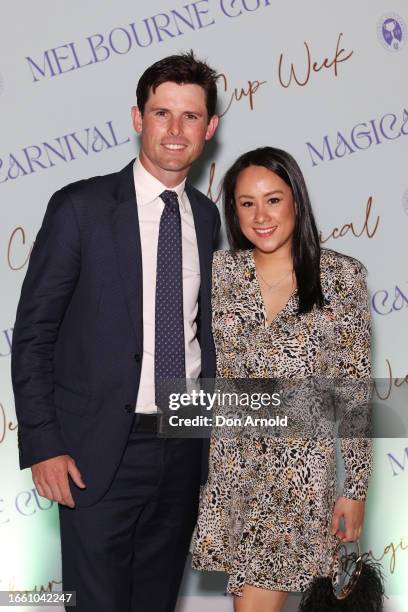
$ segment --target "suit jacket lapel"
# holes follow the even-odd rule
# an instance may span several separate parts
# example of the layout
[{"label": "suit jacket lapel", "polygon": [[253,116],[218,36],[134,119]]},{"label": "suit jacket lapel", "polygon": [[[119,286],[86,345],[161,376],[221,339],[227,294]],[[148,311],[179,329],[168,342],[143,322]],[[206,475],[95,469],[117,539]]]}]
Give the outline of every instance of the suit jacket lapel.
[{"label": "suit jacket lapel", "polygon": [[133,161],[118,173],[118,188],[116,194],[116,202],[113,208],[112,217],[112,234],[122,283],[128,307],[130,317],[135,333],[138,349],[142,351],[143,343],[143,287],[142,258],[138,214],[133,173]]},{"label": "suit jacket lapel", "polygon": [[211,268],[213,244],[213,225],[204,205],[200,203],[196,195],[189,184],[186,182],[186,192],[190,202],[194,220],[199,257],[200,269],[200,280],[201,278],[200,288],[201,306],[206,306],[210,297],[211,281]]}]

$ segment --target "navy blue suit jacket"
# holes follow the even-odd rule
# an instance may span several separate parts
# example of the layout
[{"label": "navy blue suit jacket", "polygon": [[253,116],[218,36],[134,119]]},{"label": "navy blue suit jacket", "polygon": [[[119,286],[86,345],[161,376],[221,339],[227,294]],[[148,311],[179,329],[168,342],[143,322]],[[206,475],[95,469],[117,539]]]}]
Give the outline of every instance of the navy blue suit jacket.
[{"label": "navy blue suit jacket", "polygon": [[[139,384],[143,350],[142,288],[142,263],[138,217],[132,162],[121,171],[68,185],[52,196],[32,251],[18,306],[12,344],[12,375],[18,426],[20,469],[58,455],[69,454],[74,458],[87,486],[84,491],[70,483],[77,505],[90,505],[98,500],[108,488],[120,461],[131,428]],[[220,224],[218,208],[206,197],[187,183],[186,190],[191,204],[196,231],[200,264],[201,282],[199,298],[198,333],[202,358],[202,377],[213,377],[215,373],[215,354],[211,331],[211,277],[212,255]]]}]

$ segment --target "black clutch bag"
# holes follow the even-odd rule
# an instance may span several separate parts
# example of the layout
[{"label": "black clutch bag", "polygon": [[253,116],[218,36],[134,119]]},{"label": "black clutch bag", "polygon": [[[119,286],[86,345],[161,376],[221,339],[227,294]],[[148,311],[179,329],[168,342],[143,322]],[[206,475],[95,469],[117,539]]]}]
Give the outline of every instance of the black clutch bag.
[{"label": "black clutch bag", "polygon": [[384,603],[384,582],[381,565],[370,560],[368,553],[360,554],[359,545],[357,541],[357,552],[348,553],[344,544],[339,542],[334,553],[331,571],[331,575],[325,577],[321,576],[314,579],[308,589],[303,594],[298,612],[382,612]]}]

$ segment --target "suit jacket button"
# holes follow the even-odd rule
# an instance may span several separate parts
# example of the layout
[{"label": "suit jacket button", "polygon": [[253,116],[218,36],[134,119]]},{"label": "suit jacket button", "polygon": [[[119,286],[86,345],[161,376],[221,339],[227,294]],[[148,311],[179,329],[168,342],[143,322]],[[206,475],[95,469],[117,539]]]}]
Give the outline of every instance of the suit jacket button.
[{"label": "suit jacket button", "polygon": [[126,404],[125,406],[125,410],[129,413],[133,412],[133,408],[131,404]]},{"label": "suit jacket button", "polygon": [[137,354],[134,354],[134,358],[136,362],[140,362],[141,360],[141,355],[139,353],[135,353]]}]

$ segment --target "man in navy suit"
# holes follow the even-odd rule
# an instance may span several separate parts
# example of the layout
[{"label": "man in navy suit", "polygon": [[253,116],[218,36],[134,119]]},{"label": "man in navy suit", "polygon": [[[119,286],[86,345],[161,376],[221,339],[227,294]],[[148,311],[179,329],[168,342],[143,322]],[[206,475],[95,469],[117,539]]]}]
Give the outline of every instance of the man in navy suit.
[{"label": "man in navy suit", "polygon": [[211,332],[210,302],[212,253],[221,223],[216,205],[186,182],[188,171],[216,130],[216,73],[191,53],[170,56],[150,66],[141,77],[137,89],[137,107],[132,108],[133,125],[142,142],[138,158],[119,172],[70,184],[52,196],[35,242],[21,294],[13,336],[12,365],[21,469],[30,467],[39,494],[60,504],[63,589],[77,591],[77,612],[173,612],[197,512],[199,487],[206,474],[202,440],[158,437],[157,382],[166,377],[194,378],[215,376],[215,355]]}]

